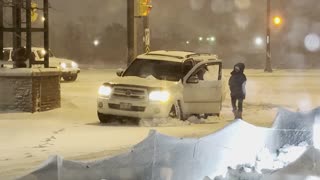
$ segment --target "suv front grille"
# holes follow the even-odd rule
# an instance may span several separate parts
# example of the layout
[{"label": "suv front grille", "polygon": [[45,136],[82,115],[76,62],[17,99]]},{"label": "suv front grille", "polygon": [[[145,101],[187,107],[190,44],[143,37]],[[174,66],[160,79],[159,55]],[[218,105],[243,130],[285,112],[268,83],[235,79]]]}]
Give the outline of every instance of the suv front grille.
[{"label": "suv front grille", "polygon": [[118,86],[119,87],[115,87],[113,92],[112,97],[118,98],[117,97],[128,99],[135,100],[144,100],[146,99],[147,91],[145,89],[139,88],[127,87],[121,86],[122,87]]},{"label": "suv front grille", "polygon": [[145,107],[139,106],[131,106],[131,108],[129,109],[121,109],[119,104],[115,104],[109,103],[108,105],[110,109],[114,109],[121,110],[130,111],[143,112],[145,111]]}]

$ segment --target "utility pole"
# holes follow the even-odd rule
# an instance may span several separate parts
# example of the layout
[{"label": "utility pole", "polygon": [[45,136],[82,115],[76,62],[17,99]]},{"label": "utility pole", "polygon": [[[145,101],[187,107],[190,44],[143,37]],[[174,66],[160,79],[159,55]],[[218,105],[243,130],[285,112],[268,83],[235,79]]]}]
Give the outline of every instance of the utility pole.
[{"label": "utility pole", "polygon": [[267,0],[267,15],[266,28],[267,26],[266,32],[267,36],[266,34],[266,58],[265,67],[264,71],[267,72],[272,72],[271,61],[271,32],[270,28],[271,22],[271,14],[270,16],[271,5],[270,0]]},{"label": "utility pole", "polygon": [[144,39],[143,37],[144,43],[144,52],[147,53],[150,51],[150,33],[149,20],[149,16],[144,16],[143,19]]},{"label": "utility pole", "polygon": [[129,65],[134,59],[137,53],[137,49],[136,44],[137,41],[136,30],[135,20],[134,13],[135,0],[127,0],[127,38],[128,54],[127,65]]},{"label": "utility pole", "polygon": [[3,24],[3,10],[4,6],[3,5],[3,0],[0,0],[0,60],[4,60],[3,57],[3,53],[4,39]]}]

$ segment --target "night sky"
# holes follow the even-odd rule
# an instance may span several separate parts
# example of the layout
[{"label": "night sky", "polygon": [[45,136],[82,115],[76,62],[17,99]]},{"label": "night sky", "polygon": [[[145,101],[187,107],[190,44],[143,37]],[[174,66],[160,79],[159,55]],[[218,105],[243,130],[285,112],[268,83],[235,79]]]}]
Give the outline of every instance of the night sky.
[{"label": "night sky", "polygon": [[[249,59],[248,54],[257,54],[251,58],[264,59],[265,53],[266,13],[266,0],[152,0],[153,8],[150,15],[150,24],[152,39],[157,38],[166,42],[154,43],[153,49],[165,48],[164,43],[169,48],[174,47],[197,51],[209,51],[231,59]],[[283,22],[280,27],[272,27],[271,31],[272,53],[275,59],[283,64],[296,61],[312,59],[313,61],[318,62],[314,58],[319,56],[320,36],[320,0],[271,0],[271,14],[283,16]],[[126,23],[126,0],[92,0],[88,1],[70,0],[50,0],[50,26],[53,39],[51,42],[53,48],[58,52],[65,54],[60,48],[59,42],[67,40],[68,36],[68,25],[73,25],[81,28],[79,36],[86,36],[93,41],[95,36],[106,36],[104,29],[114,23],[120,23],[125,29]],[[205,38],[215,36],[216,40],[215,45],[207,44],[201,44],[197,41],[199,36]],[[260,47],[255,45],[256,38],[261,38],[263,41]],[[187,48],[185,42],[190,42]],[[38,4],[42,1],[37,0]]]}]

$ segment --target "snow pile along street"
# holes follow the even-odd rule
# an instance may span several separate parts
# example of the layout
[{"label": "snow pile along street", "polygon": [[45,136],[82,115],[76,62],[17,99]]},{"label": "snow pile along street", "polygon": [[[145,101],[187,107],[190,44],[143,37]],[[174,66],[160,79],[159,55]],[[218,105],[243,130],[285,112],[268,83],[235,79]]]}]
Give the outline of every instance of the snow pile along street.
[{"label": "snow pile along street", "polygon": [[50,180],[51,179],[67,180],[75,179],[79,180],[114,179],[189,179],[194,180],[215,178],[216,179],[280,179],[305,179],[309,177],[316,178],[320,178],[319,160],[320,155],[316,145],[319,140],[314,136],[317,131],[316,125],[317,119],[320,115],[320,108],[307,112],[290,112],[280,108],[272,128],[267,128],[257,127],[240,120],[236,120],[224,128],[217,132],[208,136],[199,139],[189,138],[176,138],[167,136],[152,130],[147,138],[132,148],[129,152],[110,158],[89,162],[78,162],[65,160],[61,157],[57,156],[51,158],[47,161],[37,170],[21,178],[21,180],[42,179]]}]

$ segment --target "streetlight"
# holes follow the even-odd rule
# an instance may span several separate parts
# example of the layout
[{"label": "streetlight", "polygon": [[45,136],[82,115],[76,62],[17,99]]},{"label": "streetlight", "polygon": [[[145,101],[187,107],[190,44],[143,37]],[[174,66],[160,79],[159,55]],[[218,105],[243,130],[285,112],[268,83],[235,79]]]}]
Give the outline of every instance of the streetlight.
[{"label": "streetlight", "polygon": [[256,37],[255,40],[255,45],[257,46],[261,46],[263,43],[263,39],[260,37]]},{"label": "streetlight", "polygon": [[96,39],[96,40],[93,41],[93,45],[97,47],[100,43],[100,41]]},{"label": "streetlight", "polygon": [[198,38],[200,42],[201,41],[203,40],[203,37],[200,37]]}]

